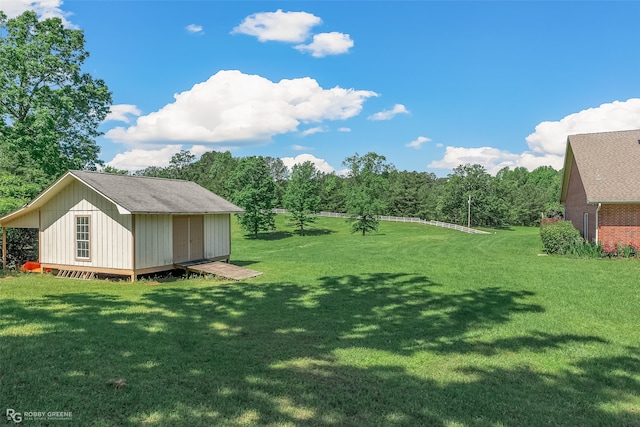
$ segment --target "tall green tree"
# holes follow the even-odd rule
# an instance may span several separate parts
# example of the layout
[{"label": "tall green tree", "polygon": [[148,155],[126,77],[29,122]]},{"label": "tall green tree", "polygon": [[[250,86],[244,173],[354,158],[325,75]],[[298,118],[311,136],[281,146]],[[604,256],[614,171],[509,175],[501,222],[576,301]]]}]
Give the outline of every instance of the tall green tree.
[{"label": "tall green tree", "polygon": [[[478,164],[457,166],[444,185],[438,201],[437,209],[439,218],[444,221],[465,225],[469,224],[469,210],[471,210],[471,226],[501,227],[507,224],[509,214],[507,204],[495,185],[494,178],[488,174],[483,166]],[[469,196],[471,201],[470,209],[469,208]]]},{"label": "tall green tree", "polygon": [[[0,10],[0,214],[14,210],[36,195],[68,169],[94,169],[103,162],[98,159],[99,147],[94,140],[99,135],[98,126],[106,118],[111,102],[111,95],[105,83],[82,71],[82,66],[89,54],[84,47],[83,31],[65,28],[58,17],[38,21],[36,13],[28,11],[11,20]],[[15,262],[21,262],[28,252],[23,248],[37,248],[37,234],[30,230],[10,230],[8,237],[9,252],[17,257]]]},{"label": "tall green tree", "polygon": [[195,164],[194,164],[196,156],[192,154],[189,150],[181,150],[181,151],[173,155],[169,161],[169,165],[165,167],[155,166],[150,166],[135,173],[136,175],[162,178],[188,180],[192,181],[195,177]]},{"label": "tall green tree", "polygon": [[[231,197],[233,189],[231,183],[231,178],[238,165],[239,160],[233,157],[229,151],[222,153],[216,153],[216,155],[212,157],[212,161],[209,168],[208,178],[209,184],[204,186],[215,193],[226,198]],[[201,161],[206,160],[205,155],[210,153],[206,153],[201,159]]]},{"label": "tall green tree", "polygon": [[536,186],[538,188],[543,190],[545,195],[545,202],[543,211],[547,217],[552,217],[564,214],[564,207],[559,203],[560,198],[563,170],[558,171],[550,166],[540,166],[531,172],[529,176],[529,182]]},{"label": "tall green tree", "polygon": [[123,175],[128,175],[131,173],[127,170],[119,169],[108,165],[107,167],[106,165],[102,171],[104,173],[116,174]]},{"label": "tall green tree", "polygon": [[386,162],[386,157],[370,152],[362,156],[357,153],[353,156],[346,158],[343,164],[350,170],[346,185],[347,198],[346,203],[346,209],[352,223],[352,233],[359,232],[364,236],[367,232],[378,230],[378,217],[384,214],[387,208],[384,198],[389,186],[389,175],[395,168]]},{"label": "tall green tree", "polygon": [[244,214],[237,215],[240,225],[248,232],[257,237],[260,231],[267,231],[275,229],[275,215],[273,211],[276,198],[275,191],[275,185],[267,165],[263,157],[253,157],[241,158],[231,180],[231,187],[233,188],[232,201],[245,210]]},{"label": "tall green tree", "polygon": [[333,173],[328,174],[322,173],[319,177],[319,192],[321,200],[321,205],[320,209],[327,212],[335,212],[342,213],[346,212],[346,195],[344,189],[344,178]]},{"label": "tall green tree", "polygon": [[320,200],[318,184],[318,172],[313,163],[307,161],[301,164],[295,164],[292,169],[291,175],[283,199],[284,207],[288,210],[292,224],[297,227],[301,236],[304,236],[305,227],[315,222],[315,218],[314,214],[319,211],[320,204]]},{"label": "tall green tree", "polygon": [[0,11],[0,160],[0,170],[6,174],[23,177],[25,168],[41,171],[39,179],[47,183],[69,169],[95,169],[101,162],[98,157],[99,148],[94,139],[99,135],[98,126],[106,118],[111,102],[111,95],[104,81],[82,72],[82,65],[89,55],[84,46],[84,36],[81,30],[64,28],[60,18],[51,18],[39,21],[34,12],[28,11],[10,20]]},{"label": "tall green tree", "polygon": [[511,225],[518,225],[531,226],[539,224],[542,216],[548,212],[557,212],[559,208],[560,173],[548,166],[542,166],[530,172],[522,167],[511,169],[505,167],[499,171],[494,179],[496,187],[508,206],[509,215],[507,221]]},{"label": "tall green tree", "polygon": [[169,168],[171,177],[177,179],[192,180],[192,175],[191,167],[197,157],[188,150],[181,150],[181,151],[173,155],[170,161]]},{"label": "tall green tree", "polygon": [[264,159],[268,167],[275,186],[276,201],[275,204],[278,207],[282,207],[284,202],[283,199],[288,182],[289,174],[289,170],[284,163],[281,158],[276,158],[268,156],[263,158]]},{"label": "tall green tree", "polygon": [[188,179],[197,183],[222,197],[230,199],[232,191],[230,181],[239,160],[233,157],[229,151],[223,152],[210,151],[205,153],[197,160],[190,164],[187,169],[188,173]]},{"label": "tall green tree", "polygon": [[389,188],[385,196],[387,205],[387,214],[396,216],[417,217],[433,219],[437,195],[434,189],[436,184],[437,178],[433,173],[401,171],[392,171],[389,175]]}]

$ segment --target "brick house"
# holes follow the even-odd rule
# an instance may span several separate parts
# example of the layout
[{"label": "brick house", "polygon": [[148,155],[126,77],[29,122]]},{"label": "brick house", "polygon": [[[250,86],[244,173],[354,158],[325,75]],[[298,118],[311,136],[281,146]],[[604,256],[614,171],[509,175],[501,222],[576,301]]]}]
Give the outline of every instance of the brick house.
[{"label": "brick house", "polygon": [[640,130],[621,131],[573,135],[568,137],[563,173],[560,201],[565,206],[565,219],[571,221],[586,240],[602,242],[604,244],[640,244]]}]

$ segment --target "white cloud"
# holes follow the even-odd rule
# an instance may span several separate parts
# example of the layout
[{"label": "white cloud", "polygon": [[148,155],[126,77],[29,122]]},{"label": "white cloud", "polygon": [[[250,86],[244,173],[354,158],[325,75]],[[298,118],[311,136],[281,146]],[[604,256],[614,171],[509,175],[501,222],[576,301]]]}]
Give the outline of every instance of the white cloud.
[{"label": "white cloud", "polygon": [[190,90],[174,95],[175,101],[150,114],[138,118],[135,125],[128,127],[117,127],[107,132],[105,137],[114,141],[135,145],[140,143],[187,142],[240,145],[267,141],[275,135],[297,131],[300,123],[319,123],[326,120],[344,120],[358,115],[362,109],[362,105],[367,98],[378,95],[374,92],[336,87],[325,90],[313,79],[307,77],[273,82],[260,76],[243,74],[239,71],[220,71],[204,82],[194,85]]},{"label": "white cloud", "polygon": [[354,43],[349,34],[346,34],[338,32],[332,32],[328,33],[314,34],[312,43],[306,44],[301,44],[294,47],[301,52],[311,53],[312,56],[317,58],[324,57],[328,55],[335,55],[347,53]]},{"label": "white cloud", "polygon": [[314,57],[320,58],[330,55],[337,55],[346,53],[355,45],[349,34],[333,32],[315,34],[310,42],[305,43],[311,36],[312,28],[322,23],[321,18],[306,12],[284,12],[280,9],[275,12],[264,12],[252,14],[244,19],[241,23],[232,30],[231,34],[244,34],[257,37],[260,42],[273,41],[292,43],[300,43],[293,47],[303,53],[309,53]]},{"label": "white cloud", "polygon": [[342,132],[351,132],[351,128],[345,127],[341,127],[337,129],[339,130],[337,131]]},{"label": "white cloud", "polygon": [[379,121],[386,120],[390,120],[398,114],[408,114],[409,112],[404,105],[400,104],[396,104],[392,110],[384,110],[380,112],[374,114],[368,117],[369,120]]},{"label": "white cloud", "polygon": [[295,164],[301,164],[307,161],[309,161],[315,165],[316,169],[324,173],[330,174],[337,171],[323,159],[317,158],[311,154],[305,153],[306,154],[301,154],[295,157],[285,157],[281,159],[287,168],[292,169]]},{"label": "white cloud", "polygon": [[203,26],[195,24],[190,24],[185,27],[185,28],[189,33],[196,34],[204,34],[203,29],[204,31]]},{"label": "white cloud", "polygon": [[249,35],[257,37],[261,42],[272,41],[278,41],[294,43],[301,43],[308,39],[310,32],[313,27],[322,23],[321,19],[312,14],[304,12],[284,12],[280,9],[275,12],[265,12],[252,14],[244,19],[241,24],[237,26],[233,29],[232,34],[236,33]]},{"label": "white cloud", "polygon": [[484,165],[488,172],[494,174],[505,166],[512,168],[517,167],[524,167],[531,170],[541,166],[551,166],[559,171],[563,166],[567,137],[574,134],[636,129],[640,128],[640,98],[633,98],[626,101],[617,101],[603,104],[598,107],[587,109],[567,116],[558,121],[546,121],[538,124],[535,128],[535,132],[527,136],[526,140],[529,149],[519,154],[490,147],[469,148],[448,146],[443,159],[431,162],[427,167],[450,169],[462,164],[473,163]]},{"label": "white cloud", "polygon": [[531,171],[541,166],[551,166],[558,170],[563,167],[563,161],[564,153],[560,155],[556,154],[547,153],[543,155],[535,155],[530,152],[525,152],[517,154],[491,147],[481,147],[471,148],[447,146],[443,159],[431,162],[427,167],[438,169],[452,169],[460,165],[467,164],[479,164],[485,167],[488,173],[494,175],[500,170],[505,167],[513,168],[518,167],[524,167]]},{"label": "white cloud", "polygon": [[[131,171],[137,171],[150,166],[165,167],[169,165],[172,157],[184,148],[182,145],[170,145],[157,149],[133,149],[122,153],[116,154],[112,160],[106,163],[106,165],[119,169]],[[207,147],[202,145],[194,145],[188,150],[197,157],[211,150]]]},{"label": "white cloud", "polygon": [[484,166],[489,173],[494,174],[505,166],[514,167],[521,156],[497,148],[487,147],[469,148],[448,146],[443,159],[432,162],[427,166],[433,168],[452,169],[462,164],[479,164]]},{"label": "white cloud", "polygon": [[295,144],[291,146],[291,150],[292,149],[296,151],[299,151],[312,150],[312,148],[307,146],[297,145],[299,144]]},{"label": "white cloud", "polygon": [[539,124],[535,127],[535,132],[527,136],[526,140],[532,153],[547,153],[563,155],[566,147],[567,136],[574,134],[635,129],[640,128],[640,99],[633,98],[626,101],[617,101],[603,104],[598,107],[584,110],[567,116],[559,121],[551,122],[547,121]]},{"label": "white cloud", "polygon": [[552,166],[554,169],[559,170],[563,167],[564,157],[564,153],[560,155],[548,153],[543,155],[535,155],[529,152],[524,152],[519,155],[519,159],[512,165],[506,165],[511,168],[518,167],[524,167],[529,170],[533,170],[541,166]]},{"label": "white cloud", "polygon": [[429,142],[431,142],[431,139],[426,137],[420,136],[415,140],[405,145],[408,147],[419,149],[421,148],[422,144]]},{"label": "white cloud", "polygon": [[72,15],[70,12],[63,11],[61,7],[64,1],[60,0],[1,0],[0,9],[10,18],[16,17],[27,10],[32,10],[36,12],[40,19],[46,19],[54,17],[57,17],[61,19],[65,27],[71,28],[75,28],[75,26],[69,22],[67,18]]},{"label": "white cloud", "polygon": [[134,149],[118,154],[110,161],[105,164],[118,169],[131,171],[135,171],[143,169],[149,166],[165,167],[169,165],[170,158],[182,149],[182,145],[169,145],[162,148],[155,150]]},{"label": "white cloud", "polygon": [[[207,152],[211,151],[211,149],[210,148],[203,145],[193,145],[189,150],[192,154],[198,157]],[[221,150],[224,151],[229,151],[227,150]]]},{"label": "white cloud", "polygon": [[118,121],[128,123],[130,123],[129,115],[137,116],[141,116],[141,112],[135,105],[129,104],[119,104],[115,105],[112,105],[109,112],[106,117],[104,121]]},{"label": "white cloud", "polygon": [[321,133],[326,132],[326,129],[320,126],[316,127],[313,127],[305,130],[301,132],[302,136],[306,136],[318,133]]}]

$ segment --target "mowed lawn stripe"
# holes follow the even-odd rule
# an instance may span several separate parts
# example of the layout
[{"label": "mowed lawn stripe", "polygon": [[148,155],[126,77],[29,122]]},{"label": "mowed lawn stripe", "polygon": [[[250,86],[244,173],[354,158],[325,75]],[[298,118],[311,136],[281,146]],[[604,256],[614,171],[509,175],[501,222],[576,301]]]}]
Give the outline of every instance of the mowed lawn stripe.
[{"label": "mowed lawn stripe", "polygon": [[640,294],[638,287],[640,264],[637,260],[593,260],[537,255],[542,251],[537,228],[516,228],[478,236],[419,224],[381,223],[378,233],[365,236],[351,235],[346,220],[320,218],[307,237],[298,237],[281,215],[277,217],[278,232],[245,239],[234,220],[232,261],[265,274],[240,283],[207,278],[147,280],[135,283],[54,279],[49,276],[22,275],[0,279],[0,352],[3,370],[0,394],[7,406],[19,411],[73,411],[73,417],[65,425],[119,426],[124,425],[296,425],[575,426],[640,425]]}]

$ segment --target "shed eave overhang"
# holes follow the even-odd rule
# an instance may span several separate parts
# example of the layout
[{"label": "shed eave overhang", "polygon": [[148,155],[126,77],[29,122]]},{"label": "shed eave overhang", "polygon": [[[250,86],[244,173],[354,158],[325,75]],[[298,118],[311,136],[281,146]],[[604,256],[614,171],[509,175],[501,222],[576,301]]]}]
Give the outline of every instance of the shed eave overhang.
[{"label": "shed eave overhang", "polygon": [[23,207],[18,209],[0,218],[0,227],[6,227],[11,228],[10,224],[11,224],[12,220],[16,219],[22,216],[32,210],[33,209],[30,209],[26,206]]},{"label": "shed eave overhang", "polygon": [[226,211],[202,211],[192,212],[188,211],[182,212],[160,211],[134,211],[130,212],[131,214],[142,215],[219,215],[239,213],[245,213],[245,210],[230,210]]}]

